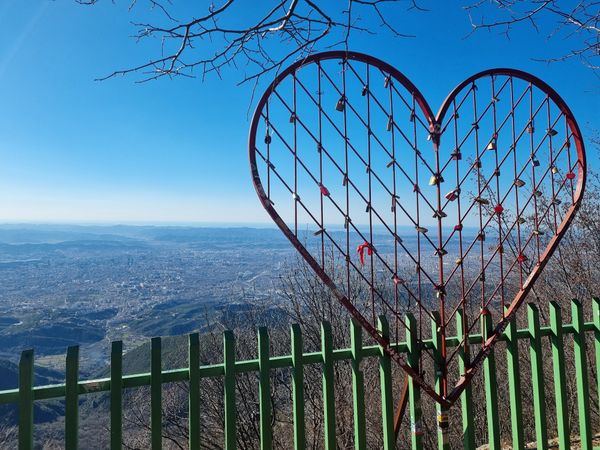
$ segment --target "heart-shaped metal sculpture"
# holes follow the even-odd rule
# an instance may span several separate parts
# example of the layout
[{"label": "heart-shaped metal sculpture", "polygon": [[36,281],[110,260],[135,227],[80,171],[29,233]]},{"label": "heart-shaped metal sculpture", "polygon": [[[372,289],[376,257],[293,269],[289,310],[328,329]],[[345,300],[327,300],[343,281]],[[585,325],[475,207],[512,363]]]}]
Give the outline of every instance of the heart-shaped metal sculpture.
[{"label": "heart-shaped metal sculpture", "polygon": [[[435,116],[423,96],[405,76],[389,65],[365,54],[335,51],[312,55],[281,72],[261,97],[252,121],[249,139],[249,154],[254,185],[264,208],[311,267],[360,324],[427,393],[442,405],[449,406],[457,399],[527,295],[570,224],[582,200],[586,169],[585,153],[580,131],[569,108],[553,89],[532,75],[512,69],[492,69],[472,76],[453,90]],[[441,361],[408,364],[390,341],[399,342],[405,330],[407,312],[436,323]],[[457,353],[470,345],[467,338],[490,310],[497,310],[499,319],[462,373],[449,367],[457,362]],[[391,319],[391,338],[383,336],[375,326],[379,313]],[[417,344],[431,338],[429,327],[418,326]],[[426,366],[436,371],[437,389],[428,381]],[[454,328],[457,313],[465,318],[461,330]],[[421,346],[423,358],[432,353],[425,344]],[[454,335],[452,347],[445,341]]]}]

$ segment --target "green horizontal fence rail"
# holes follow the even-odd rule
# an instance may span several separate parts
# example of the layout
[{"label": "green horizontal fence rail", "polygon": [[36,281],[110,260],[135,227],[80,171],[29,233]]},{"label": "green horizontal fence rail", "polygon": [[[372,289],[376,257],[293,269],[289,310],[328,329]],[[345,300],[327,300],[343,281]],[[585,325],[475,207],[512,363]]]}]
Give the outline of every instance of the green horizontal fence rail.
[{"label": "green horizontal fence rail", "polygon": [[[236,449],[236,374],[252,372],[258,373],[260,449],[271,449],[273,441],[270,370],[291,368],[293,436],[294,448],[305,449],[304,372],[306,365],[321,365],[324,421],[323,437],[324,449],[336,449],[336,423],[334,369],[336,361],[351,361],[355,449],[367,449],[367,434],[365,418],[365,391],[361,362],[366,358],[379,358],[382,430],[382,444],[386,450],[395,447],[393,419],[392,374],[390,359],[378,345],[364,346],[362,329],[352,320],[350,326],[351,348],[334,349],[331,326],[324,321],[321,328],[321,351],[303,353],[303,338],[299,325],[291,326],[291,355],[270,356],[268,329],[260,327],[257,338],[257,359],[235,361],[235,333],[225,330],[223,337],[223,363],[200,366],[200,337],[198,333],[189,334],[189,367],[172,370],[162,370],[161,338],[151,339],[150,373],[122,375],[123,346],[120,341],[112,342],[110,378],[79,380],[79,347],[69,347],[66,356],[65,384],[34,386],[34,350],[23,350],[19,364],[19,388],[0,391],[0,404],[13,404],[18,406],[18,444],[20,449],[34,448],[34,401],[50,399],[65,399],[65,449],[78,449],[79,405],[80,396],[93,393],[108,392],[110,397],[110,449],[121,449],[123,441],[123,389],[149,386],[150,395],[151,449],[162,447],[162,390],[165,383],[190,381],[188,405],[189,445],[191,449],[201,448],[200,379],[221,376],[224,381],[224,447],[228,450]],[[547,449],[549,436],[558,436],[560,449],[569,449],[571,436],[565,366],[566,362],[564,335],[572,335],[574,376],[580,445],[582,449],[592,449],[590,397],[585,333],[593,337],[597,384],[600,389],[600,299],[592,298],[593,322],[584,322],[582,305],[574,299],[571,303],[571,323],[563,324],[561,308],[554,301],[550,305],[550,326],[540,326],[538,307],[527,305],[527,328],[518,330],[514,322],[507,327],[501,339],[506,345],[507,376],[512,448],[525,448],[521,394],[523,389],[531,389],[537,449]],[[486,359],[482,370],[488,443],[490,449],[501,449],[500,426],[498,422],[498,382],[494,372],[499,348]],[[406,316],[407,340],[394,345],[399,351],[407,354],[408,364],[418,369],[420,352],[428,348],[436,358],[439,342],[433,325],[434,337],[417,345],[418,324],[412,315]],[[411,431],[410,444],[413,449],[424,449],[424,430],[419,386],[410,380],[408,414]],[[544,381],[542,338],[549,339],[556,413],[556,430],[548,430],[545,404],[546,388]],[[470,387],[463,392],[457,405],[462,421],[462,447],[476,449],[472,395]],[[530,379],[522,381],[519,357],[519,340],[529,346]],[[489,312],[482,315],[482,333],[469,336],[469,344],[481,344],[491,329],[493,321]],[[463,371],[469,360],[469,350],[462,345],[458,355],[458,370]],[[450,448],[445,430],[437,429],[438,449]],[[385,317],[379,317],[379,332],[388,336],[388,324]],[[460,337],[447,337],[446,344],[450,347],[461,345]],[[457,315],[457,328],[461,329],[467,321],[460,311]],[[438,408],[437,415],[445,415],[446,411]]]}]

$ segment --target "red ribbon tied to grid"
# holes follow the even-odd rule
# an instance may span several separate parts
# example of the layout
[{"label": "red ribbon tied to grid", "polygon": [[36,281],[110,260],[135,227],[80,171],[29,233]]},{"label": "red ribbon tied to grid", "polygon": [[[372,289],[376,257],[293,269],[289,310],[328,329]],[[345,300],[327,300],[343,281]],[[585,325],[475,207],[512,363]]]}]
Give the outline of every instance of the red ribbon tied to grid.
[{"label": "red ribbon tied to grid", "polygon": [[[268,87],[258,103],[250,128],[249,155],[253,182],[261,202],[272,219],[325,284],[383,350],[436,401],[447,407],[456,401],[526,297],[572,221],[582,201],[586,172],[585,152],[580,130],[568,106],[550,86],[532,75],[514,69],[492,69],[474,75],[456,86],[435,115],[420,91],[397,69],[371,56],[350,52],[334,51],[313,55],[284,69]],[[470,343],[468,337],[492,315],[496,318],[491,329],[483,330],[482,344]],[[407,360],[399,350],[397,342],[405,342],[418,350],[419,358]]]}]

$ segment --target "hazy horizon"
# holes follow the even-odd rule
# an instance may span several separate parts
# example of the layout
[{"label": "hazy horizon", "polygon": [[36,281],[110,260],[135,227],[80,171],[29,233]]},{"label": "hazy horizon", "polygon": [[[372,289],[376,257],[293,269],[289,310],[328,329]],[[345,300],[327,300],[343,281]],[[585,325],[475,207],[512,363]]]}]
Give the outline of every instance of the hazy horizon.
[{"label": "hazy horizon", "polygon": [[[17,221],[13,222],[5,221],[0,223],[0,228],[39,227],[96,227],[139,227],[192,228],[240,228],[263,229],[279,229],[274,222],[129,222],[125,221],[117,222],[69,222],[65,221],[55,222],[31,222]],[[329,224],[329,228],[339,231],[344,229],[344,225],[341,223],[337,224]],[[398,224],[398,230],[407,230],[414,229],[413,225]],[[385,227],[382,225],[373,224],[374,231],[384,231]],[[299,224],[299,228],[315,227],[315,224]],[[464,225],[464,230],[477,230],[478,226],[468,226]],[[369,224],[358,223],[354,224],[359,228],[369,227]],[[450,225],[444,225],[443,230],[450,230],[454,227]],[[437,224],[429,224],[424,225],[437,227]],[[292,223],[287,226],[293,227]]]}]

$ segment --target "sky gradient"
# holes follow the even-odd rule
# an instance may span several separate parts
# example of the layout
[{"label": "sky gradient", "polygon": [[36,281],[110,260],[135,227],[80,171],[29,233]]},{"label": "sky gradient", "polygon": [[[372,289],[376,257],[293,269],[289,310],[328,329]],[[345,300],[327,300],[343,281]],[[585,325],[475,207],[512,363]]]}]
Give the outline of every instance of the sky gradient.
[{"label": "sky gradient", "polygon": [[[247,135],[252,108],[251,84],[237,86],[244,73],[233,68],[221,78],[160,80],[136,85],[136,77],[122,77],[100,82],[94,80],[117,69],[144,62],[156,53],[156,43],[136,43],[127,1],[105,2],[89,8],[68,0],[4,0],[0,5],[0,162],[0,222],[155,223],[254,223],[269,222],[258,201],[251,182],[247,158]],[[430,2],[430,13],[405,12],[390,20],[401,30],[417,36],[410,39],[395,39],[384,33],[376,36],[355,35],[349,49],[369,53],[395,66],[417,85],[435,110],[453,86],[475,72],[492,67],[512,67],[531,72],[553,86],[571,107],[586,138],[600,126],[600,79],[576,60],[548,65],[531,59],[555,56],[571,49],[568,41],[559,38],[548,41],[546,34],[528,27],[516,28],[508,40],[498,32],[481,32],[466,38],[470,30],[468,17],[456,2]],[[596,151],[588,144],[589,167],[594,170],[598,165]],[[262,92],[273,76],[269,74],[259,82],[258,92]],[[251,6],[251,2],[240,2],[240,13]],[[378,28],[375,20],[369,27]]]}]

